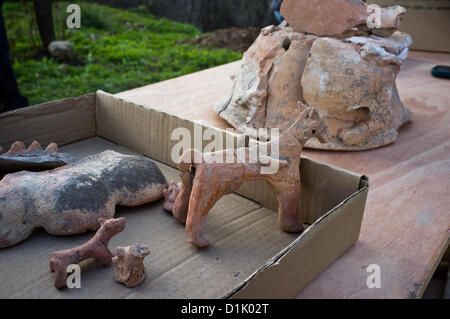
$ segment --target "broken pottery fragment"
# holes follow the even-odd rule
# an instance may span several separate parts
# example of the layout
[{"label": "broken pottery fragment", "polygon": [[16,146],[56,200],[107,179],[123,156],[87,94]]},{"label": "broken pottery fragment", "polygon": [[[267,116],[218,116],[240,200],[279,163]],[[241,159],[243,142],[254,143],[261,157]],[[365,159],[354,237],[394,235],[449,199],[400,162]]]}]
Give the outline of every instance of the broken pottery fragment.
[{"label": "broken pottery fragment", "polygon": [[128,288],[133,288],[141,284],[145,280],[146,274],[145,267],[143,261],[146,256],[150,254],[150,249],[146,246],[142,244],[133,244],[135,245],[124,247],[120,247],[120,246],[116,248],[116,256],[112,258],[112,262],[114,267],[114,277],[117,282],[125,284]]},{"label": "broken pottery fragment", "polygon": [[[379,7],[375,10],[379,10],[379,20],[374,16],[369,18],[368,21],[362,24],[358,25],[339,34],[333,35],[333,37],[340,38],[345,38],[353,36],[368,36],[373,35],[383,37],[389,37],[397,31],[406,12],[406,8],[399,6],[390,6],[392,7],[381,8]],[[373,12],[372,9],[368,9],[369,12]]]},{"label": "broken pottery fragment", "polygon": [[233,87],[228,96],[218,102],[215,107],[215,111],[223,118],[242,133],[255,136],[254,128],[271,127],[278,127],[285,130],[292,125],[299,115],[299,110],[297,106],[298,101],[303,101],[302,96],[301,78],[311,45],[317,37],[294,32],[290,27],[270,27],[262,29],[261,34],[245,54],[239,72],[234,81]]},{"label": "broken pottery fragment", "polygon": [[315,108],[325,119],[330,129],[332,136],[325,145],[312,138],[304,146],[313,148],[337,150],[363,150],[384,146],[397,140],[397,130],[405,123],[411,120],[412,114],[401,102],[395,81],[412,41],[408,34],[396,31],[389,37],[380,37],[373,35],[347,37],[343,38],[323,37],[296,32],[285,23],[279,26],[265,27],[255,42],[244,55],[239,72],[236,76],[230,93],[216,104],[215,111],[230,124],[242,133],[255,137],[257,128],[278,128],[284,131],[291,126],[299,114],[299,110],[294,106],[297,100]]},{"label": "broken pottery fragment", "polygon": [[136,206],[159,200],[163,195],[163,190],[167,187],[165,178],[154,162],[142,156],[126,155],[111,151],[106,152],[87,157],[75,163],[49,171],[39,172],[22,172],[6,175],[0,182],[0,248],[14,245],[26,239],[35,228],[42,227],[50,234],[59,235],[72,235],[97,230],[99,226],[98,218],[112,218],[115,213],[115,205]]},{"label": "broken pottery fragment", "polygon": [[[291,128],[282,134],[276,142],[279,146],[279,157],[272,156],[271,141],[264,144],[259,150],[264,149],[268,150],[267,156],[258,151],[258,146],[253,146],[249,148],[230,149],[212,153],[201,153],[195,150],[188,150],[184,152],[179,161],[180,176],[182,181],[181,189],[173,207],[173,216],[182,223],[186,223],[186,230],[189,242],[198,247],[205,247],[209,244],[203,233],[203,226],[209,211],[223,195],[230,194],[237,190],[243,182],[248,181],[263,180],[267,181],[277,195],[279,202],[279,209],[278,222],[281,229],[287,232],[299,232],[303,230],[303,226],[298,219],[298,206],[300,195],[300,174],[299,170],[301,154],[304,144],[313,137],[324,143],[330,135],[327,126],[317,111],[311,107],[307,107],[300,102],[299,106],[300,114]],[[269,173],[264,173],[264,167],[276,167],[276,171]],[[251,161],[251,154],[259,154],[259,158],[255,163]]]},{"label": "broken pottery fragment", "polygon": [[380,8],[380,27],[371,28],[370,32],[375,35],[384,37],[388,37],[392,35],[396,31],[397,31],[406,12],[406,8],[396,5],[398,6],[393,6],[385,8]]},{"label": "broken pottery fragment", "polygon": [[86,259],[93,258],[100,262],[102,265],[107,266],[111,264],[114,255],[111,252],[108,247],[108,243],[113,236],[124,230],[126,222],[126,219],[124,217],[117,219],[108,219],[100,218],[99,221],[100,227],[94,236],[94,237],[84,244],[70,249],[52,252],[50,256],[50,270],[55,273],[55,279],[54,283],[56,288],[60,289],[66,287],[67,277],[67,267],[73,264],[77,264]]},{"label": "broken pottery fragment", "polygon": [[24,170],[35,171],[39,171],[51,169],[65,165],[74,162],[74,160],[69,154],[59,153],[57,143],[50,143],[45,150],[42,149],[40,144],[36,141],[32,142],[28,148],[22,141],[16,141],[11,146],[7,152],[3,153],[3,149],[0,146],[0,177],[5,174]]},{"label": "broken pottery fragment", "polygon": [[[385,8],[377,7],[373,8],[360,0],[284,0],[281,9],[281,13],[285,18],[288,24],[297,32],[311,34],[319,36],[331,36],[340,37],[352,30],[357,30],[381,36],[389,36],[398,29],[402,19],[406,13],[406,9],[400,6],[393,6]],[[379,19],[376,17],[379,13]]]},{"label": "broken pottery fragment", "polygon": [[307,103],[317,108],[326,118],[333,137],[327,145],[322,145],[312,140],[308,146],[319,148],[342,150],[356,150],[374,148],[392,143],[397,139],[397,129],[411,119],[411,113],[403,105],[400,100],[395,82],[402,60],[395,54],[388,52],[407,48],[409,42],[397,49],[395,41],[392,47],[379,45],[376,40],[369,40],[355,45],[356,39],[349,39],[347,43],[333,38],[321,38],[314,42],[310,52],[311,56],[306,64],[302,79],[303,97]]},{"label": "broken pottery fragment", "polygon": [[331,38],[322,38],[315,41],[310,51],[311,55],[306,64],[302,77],[303,97],[308,104],[317,108],[326,119],[333,136],[327,144],[323,145],[311,140],[307,146],[317,148],[341,150],[358,150],[374,148],[392,143],[397,139],[399,127],[411,119],[411,112],[403,106],[399,96],[395,81],[402,62],[401,54],[411,43],[409,36],[405,36],[401,42],[394,39],[378,41],[372,38],[362,38],[366,41],[354,38],[343,41]]},{"label": "broken pottery fragment", "polygon": [[288,23],[296,32],[300,32],[312,34],[320,36],[333,36],[344,32],[358,25],[366,23],[369,16],[366,4],[360,0],[284,0],[281,7],[281,13]]}]

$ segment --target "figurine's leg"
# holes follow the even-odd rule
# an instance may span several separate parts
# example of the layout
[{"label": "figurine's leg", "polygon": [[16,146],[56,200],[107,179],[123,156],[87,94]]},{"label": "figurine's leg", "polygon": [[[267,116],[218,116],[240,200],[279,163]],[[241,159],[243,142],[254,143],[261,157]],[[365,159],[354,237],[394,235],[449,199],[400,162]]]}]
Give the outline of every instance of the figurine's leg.
[{"label": "figurine's leg", "polygon": [[300,186],[287,190],[283,191],[279,193],[279,209],[278,222],[281,229],[286,232],[292,232],[294,233],[303,231],[304,227],[298,220],[298,204],[300,196]]},{"label": "figurine's leg", "polygon": [[60,289],[65,287],[67,283],[67,275],[66,268],[63,264],[59,264],[55,265],[54,263],[53,268],[54,266],[55,275],[54,284],[57,289]]},{"label": "figurine's leg", "polygon": [[181,223],[185,225],[189,208],[189,202],[191,194],[192,188],[192,182],[190,172],[185,172],[180,174],[182,180],[180,192],[174,204],[172,212],[174,217]]},{"label": "figurine's leg", "polygon": [[55,268],[54,263],[52,260],[52,257],[50,257],[50,270],[51,272],[55,272]]},{"label": "figurine's leg", "polygon": [[210,244],[203,234],[203,225],[210,210],[222,195],[220,192],[215,192],[212,190],[206,188],[204,183],[196,179],[194,185],[189,204],[189,211],[186,223],[186,230],[188,237],[188,241],[195,246],[202,248],[207,246]]}]

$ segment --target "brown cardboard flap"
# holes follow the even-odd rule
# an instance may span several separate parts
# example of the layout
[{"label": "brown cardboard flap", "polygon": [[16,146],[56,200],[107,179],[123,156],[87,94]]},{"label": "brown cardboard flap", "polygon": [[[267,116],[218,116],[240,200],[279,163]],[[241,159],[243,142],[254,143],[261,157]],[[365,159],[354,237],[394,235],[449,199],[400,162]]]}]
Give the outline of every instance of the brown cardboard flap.
[{"label": "brown cardboard flap", "polygon": [[13,142],[20,140],[28,145],[34,140],[38,141],[41,145],[45,145],[54,142],[59,145],[63,145],[94,136],[96,135],[95,104],[96,94],[88,94],[80,97],[70,98],[28,107],[0,114],[0,146],[7,150]]},{"label": "brown cardboard flap", "polygon": [[[343,199],[349,197],[360,189],[362,176],[329,165],[324,163],[320,163],[303,157],[300,164],[301,184],[301,197],[299,207],[300,211],[299,218],[301,222],[309,224],[313,223],[326,212],[341,203]],[[275,194],[267,183],[261,181],[244,183],[236,193],[251,199],[276,212],[278,211],[278,202]]]},{"label": "brown cardboard flap", "polygon": [[[173,167],[177,167],[177,163],[172,162],[171,153],[173,148],[178,142],[177,136],[174,140],[171,135],[174,130],[178,128],[186,128],[191,134],[191,144],[194,149],[194,131],[196,128],[202,130],[206,128],[211,129],[221,134],[225,140],[225,131],[209,127],[200,123],[196,123],[165,112],[126,101],[122,99],[102,91],[97,91],[97,135],[122,145],[133,151],[146,155]],[[202,146],[208,145],[209,141],[203,141]],[[237,136],[233,136],[233,138],[236,144]]]},{"label": "brown cardboard flap", "polygon": [[257,271],[226,297],[239,299],[250,298],[292,298],[341,255],[355,243],[358,238],[363,216],[360,212],[364,210],[368,189],[367,180],[363,177],[362,181],[365,186],[338,206],[321,217],[308,228],[290,245]]}]

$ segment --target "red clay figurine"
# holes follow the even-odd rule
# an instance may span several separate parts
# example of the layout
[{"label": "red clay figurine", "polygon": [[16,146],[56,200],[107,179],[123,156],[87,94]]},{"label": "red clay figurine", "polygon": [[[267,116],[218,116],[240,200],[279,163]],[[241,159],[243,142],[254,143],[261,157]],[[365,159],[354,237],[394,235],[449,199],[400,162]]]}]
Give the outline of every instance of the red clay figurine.
[{"label": "red clay figurine", "polygon": [[[304,145],[309,139],[316,137],[320,142],[325,143],[330,135],[327,125],[316,110],[299,102],[302,112],[292,127],[282,134],[279,138],[279,158],[268,156],[260,157],[257,163],[250,163],[248,155],[256,150],[249,148],[243,148],[235,150],[225,150],[217,152],[203,154],[196,150],[191,149],[184,152],[179,161],[180,176],[182,183],[172,211],[175,218],[182,223],[186,223],[186,230],[189,242],[198,247],[205,247],[209,244],[203,233],[203,227],[206,217],[213,206],[223,195],[230,194],[237,190],[244,181],[266,180],[277,195],[279,202],[279,208],[278,223],[282,230],[288,232],[301,232],[304,228],[298,220],[298,206],[300,195],[300,163],[301,153]],[[261,174],[261,168],[274,165],[280,169],[272,174]],[[174,185],[166,196],[166,201],[170,201],[170,193],[178,191]],[[215,161],[210,159],[229,159],[233,161]],[[266,146],[269,151],[270,141]],[[166,203],[168,207],[170,203]]]},{"label": "red clay figurine", "polygon": [[77,264],[89,258],[94,258],[102,264],[106,266],[110,265],[114,256],[108,248],[108,244],[111,238],[118,233],[124,230],[126,222],[126,219],[123,217],[118,219],[108,219],[100,218],[99,221],[101,225],[100,229],[96,233],[94,237],[83,245],[66,250],[52,252],[50,256],[50,270],[55,273],[55,287],[59,289],[66,287],[67,275],[67,267],[73,264]]}]

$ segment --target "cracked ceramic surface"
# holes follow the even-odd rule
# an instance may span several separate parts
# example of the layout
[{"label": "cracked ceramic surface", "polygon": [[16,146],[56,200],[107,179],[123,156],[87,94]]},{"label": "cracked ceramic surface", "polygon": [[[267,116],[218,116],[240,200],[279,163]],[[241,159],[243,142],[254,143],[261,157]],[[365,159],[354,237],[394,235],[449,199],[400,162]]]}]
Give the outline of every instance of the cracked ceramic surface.
[{"label": "cracked ceramic surface", "polygon": [[146,272],[145,267],[143,262],[145,257],[150,254],[150,249],[146,246],[142,244],[138,243],[133,245],[124,247],[120,246],[116,248],[116,256],[112,260],[114,268],[114,277],[117,282],[125,284],[128,288],[133,288],[139,285],[144,281],[146,276]]},{"label": "cracked ceramic surface", "polygon": [[177,183],[171,182],[168,188],[163,191],[164,201],[163,207],[166,211],[171,212],[173,211],[173,207],[176,200],[180,192],[181,187],[181,183]]},{"label": "cracked ceramic surface", "polygon": [[[277,128],[285,130],[292,125],[299,113],[296,105],[298,100],[315,108],[325,119],[332,135],[328,143],[322,144],[313,139],[307,142],[305,146],[311,148],[352,151],[375,148],[392,143],[397,139],[398,129],[412,119],[412,114],[401,102],[395,81],[412,41],[408,34],[396,30],[390,37],[381,37],[365,32],[348,32],[346,37],[323,37],[294,31],[286,22],[278,26],[270,26],[262,29],[260,36],[244,55],[239,72],[236,76],[230,93],[216,104],[215,109],[218,114],[240,132],[254,136],[253,132],[259,128]],[[386,25],[397,25],[398,21],[385,18]],[[402,15],[404,11],[396,8],[397,15]]]}]

